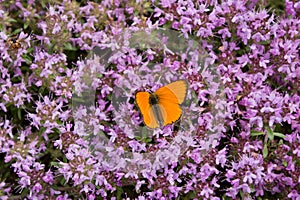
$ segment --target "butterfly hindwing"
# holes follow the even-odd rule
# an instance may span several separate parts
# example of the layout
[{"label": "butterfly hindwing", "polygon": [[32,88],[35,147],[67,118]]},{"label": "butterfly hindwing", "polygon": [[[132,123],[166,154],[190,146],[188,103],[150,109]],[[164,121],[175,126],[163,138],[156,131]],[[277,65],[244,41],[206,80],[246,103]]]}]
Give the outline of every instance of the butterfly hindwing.
[{"label": "butterfly hindwing", "polygon": [[163,117],[164,121],[163,125],[165,126],[169,124],[171,124],[177,121],[180,117],[182,113],[182,111],[179,105],[174,103],[175,104],[170,103],[160,102],[159,104],[161,108],[161,110]]}]

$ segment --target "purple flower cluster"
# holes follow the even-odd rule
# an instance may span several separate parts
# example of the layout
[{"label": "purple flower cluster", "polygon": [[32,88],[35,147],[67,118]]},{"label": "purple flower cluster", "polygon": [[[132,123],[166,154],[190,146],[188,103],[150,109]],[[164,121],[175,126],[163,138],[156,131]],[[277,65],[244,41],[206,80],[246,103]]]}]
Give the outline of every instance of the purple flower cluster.
[{"label": "purple flower cluster", "polygon": [[[282,9],[264,1],[236,0],[198,0],[125,1],[79,2],[66,0],[60,3],[46,5],[42,2],[18,0],[0,4],[0,55],[0,199],[139,199],[280,199],[300,199],[300,10],[300,1],[286,0]],[[180,79],[186,80],[188,84],[186,99],[181,106],[183,113],[179,122],[154,130],[145,127],[142,116],[135,102],[135,94],[139,91],[154,91],[162,86]]]}]

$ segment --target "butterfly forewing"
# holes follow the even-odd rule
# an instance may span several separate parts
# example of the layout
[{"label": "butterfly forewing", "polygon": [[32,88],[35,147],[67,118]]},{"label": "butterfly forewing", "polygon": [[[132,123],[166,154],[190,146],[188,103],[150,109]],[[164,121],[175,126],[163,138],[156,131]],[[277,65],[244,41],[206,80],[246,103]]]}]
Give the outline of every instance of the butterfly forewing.
[{"label": "butterfly forewing", "polygon": [[144,123],[149,127],[151,128],[155,128],[159,126],[158,125],[152,108],[150,104],[149,105],[149,100],[150,94],[147,92],[138,92],[136,95],[136,101],[139,108],[143,116]]},{"label": "butterfly forewing", "polygon": [[168,90],[171,90],[176,97],[178,101],[179,105],[180,104],[184,101],[187,91],[187,82],[184,80],[178,80],[180,81],[176,81],[165,86],[162,88],[166,87],[170,89]]}]

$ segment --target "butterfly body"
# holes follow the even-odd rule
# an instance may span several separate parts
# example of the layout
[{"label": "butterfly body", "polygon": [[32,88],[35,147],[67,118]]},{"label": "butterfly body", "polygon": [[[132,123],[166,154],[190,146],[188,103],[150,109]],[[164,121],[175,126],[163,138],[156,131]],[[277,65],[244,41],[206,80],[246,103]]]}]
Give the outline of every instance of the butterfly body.
[{"label": "butterfly body", "polygon": [[151,92],[149,98],[149,104],[152,105],[158,104],[159,100],[159,98],[156,94]]},{"label": "butterfly body", "polygon": [[164,126],[163,125],[163,118],[160,107],[159,106],[159,99],[158,95],[157,95],[154,93],[150,93],[149,99],[149,103],[152,107],[153,113],[156,119],[156,120],[160,127]]},{"label": "butterfly body", "polygon": [[180,104],[184,101],[186,94],[187,88],[187,84],[185,80],[180,80],[169,84],[160,88],[154,92],[138,92],[136,95],[136,101],[139,108],[143,116],[144,122],[149,128],[156,128],[164,126],[171,124],[175,122],[180,118],[182,114],[182,109],[181,111]]}]

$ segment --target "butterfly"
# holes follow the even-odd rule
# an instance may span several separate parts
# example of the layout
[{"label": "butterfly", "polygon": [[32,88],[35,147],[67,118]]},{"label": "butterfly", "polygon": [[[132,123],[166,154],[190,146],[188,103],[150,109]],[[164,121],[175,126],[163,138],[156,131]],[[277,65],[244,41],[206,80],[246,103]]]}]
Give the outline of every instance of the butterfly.
[{"label": "butterfly", "polygon": [[22,47],[21,40],[16,38],[11,38],[7,40],[8,45],[9,43],[10,48],[15,50],[21,48]]},{"label": "butterfly", "polygon": [[178,80],[162,87],[158,89],[154,92],[137,92],[135,96],[136,98],[136,102],[142,114],[145,125],[152,129],[168,125],[173,123],[177,121],[181,117],[182,113],[180,106],[183,102],[185,98],[187,91],[187,82],[184,80]]}]

